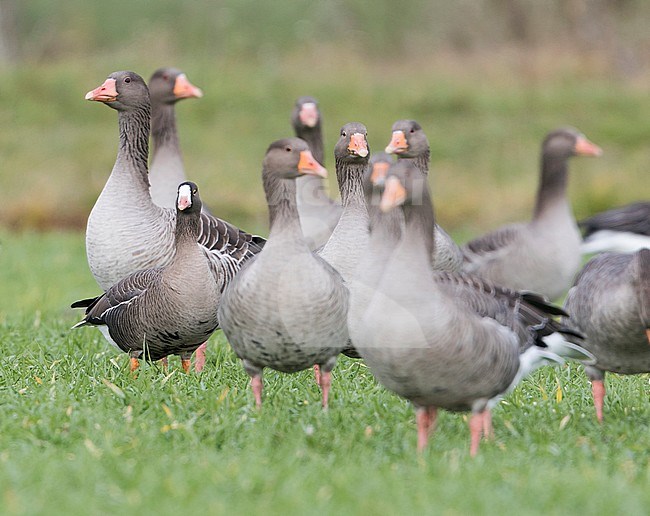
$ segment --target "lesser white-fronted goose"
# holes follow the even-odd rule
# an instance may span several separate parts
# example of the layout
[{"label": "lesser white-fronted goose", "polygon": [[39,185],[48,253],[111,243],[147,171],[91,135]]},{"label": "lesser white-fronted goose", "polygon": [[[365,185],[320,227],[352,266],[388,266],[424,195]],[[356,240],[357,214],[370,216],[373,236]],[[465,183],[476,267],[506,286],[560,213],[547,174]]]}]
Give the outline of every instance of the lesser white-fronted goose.
[{"label": "lesser white-fronted goose", "polygon": [[508,225],[468,242],[463,248],[465,258],[463,270],[483,277],[494,283],[518,290],[530,290],[541,293],[551,299],[556,299],[567,290],[580,264],[580,249],[581,239],[566,191],[568,179],[568,160],[573,156],[599,156],[602,152],[600,148],[592,143],[582,134],[572,128],[561,128],[548,133],[542,145],[541,174],[533,216],[531,222]]},{"label": "lesser white-fronted goose", "polygon": [[[73,327],[92,325],[98,327],[110,343],[131,356],[131,372],[137,368],[139,359],[158,360],[173,354],[180,355],[184,371],[189,371],[191,353],[212,334],[218,326],[217,309],[220,293],[202,247],[197,242],[201,226],[201,202],[196,184],[186,181],[178,187],[174,242],[174,251],[171,261],[165,266],[137,271],[118,282],[98,297],[72,303],[73,308],[86,307],[85,318]],[[138,202],[137,196],[131,196],[131,192],[125,190],[122,195],[133,202]]]},{"label": "lesser white-fronted goose", "polygon": [[[86,94],[85,99],[104,103],[118,112],[119,132],[119,147],[114,167],[88,218],[86,234],[86,248],[89,267],[99,286],[105,290],[135,271],[168,265],[173,257],[176,210],[157,206],[152,200],[149,188],[147,161],[150,124],[150,103],[148,89],[143,79],[132,71],[113,72],[104,83]],[[249,234],[221,219],[202,213],[198,239],[209,262],[219,291],[223,289],[246,261],[260,251],[265,239]],[[131,193],[128,197],[124,195],[125,190]]]},{"label": "lesser white-fronted goose", "polygon": [[607,371],[623,374],[650,373],[650,249],[645,248],[633,253],[605,253],[592,258],[577,275],[574,286],[570,289],[564,306],[571,315],[571,323],[586,336],[583,346],[596,356],[595,364],[586,366],[585,370],[592,384],[593,397],[598,421],[602,422],[605,391],[604,378]]},{"label": "lesser white-fronted goose", "polygon": [[[430,156],[430,148],[428,140],[420,124],[413,120],[399,120],[393,124],[391,140],[384,151],[390,154],[396,154],[399,159],[411,160],[423,174],[428,175]],[[434,229],[435,244],[434,248],[435,256],[433,256],[435,270],[457,271],[461,269],[463,261],[463,256],[459,247],[453,240],[448,233],[436,223]]]},{"label": "lesser white-fronted goose", "polygon": [[633,252],[643,248],[650,248],[650,201],[640,201],[600,213],[577,222],[583,231],[584,241],[581,248],[583,254],[595,253],[604,251],[625,252]]},{"label": "lesser white-fronted goose", "polygon": [[219,307],[219,321],[234,351],[242,360],[244,368],[251,377],[251,383],[257,406],[262,406],[262,369],[266,367],[289,373],[305,369],[317,364],[321,368],[320,384],[323,395],[323,406],[327,407],[332,368],[339,353],[348,339],[346,320],[348,304],[348,292],[339,273],[323,259],[312,252],[302,234],[296,203],[295,179],[302,174],[316,174],[325,178],[325,170],[313,157],[306,143],[297,137],[272,142],[266,153],[263,163],[262,179],[269,209],[270,233],[264,249],[242,269],[225,291]]},{"label": "lesser white-fronted goose", "polygon": [[156,70],[151,77],[148,84],[151,101],[151,123],[152,153],[149,177],[151,196],[153,200],[157,205],[170,208],[174,207],[177,187],[181,182],[186,181],[186,177],[179,142],[176,124],[175,105],[179,100],[189,98],[200,98],[204,95],[201,90],[192,84],[184,73],[177,69],[167,67]]},{"label": "lesser white-fronted goose", "polygon": [[[328,196],[324,180],[318,176],[306,175],[296,179],[297,203],[303,233],[311,249],[318,249],[327,242],[339,219],[342,210],[340,204]],[[291,120],[296,136],[306,141],[314,157],[320,164],[324,165],[324,157],[322,127],[322,119],[317,100],[309,96],[304,96],[297,99],[292,113]]]},{"label": "lesser white-fronted goose", "polygon": [[[523,375],[545,363],[562,361],[561,355],[585,358],[590,356],[579,347],[565,341],[562,333],[574,333],[553,320],[553,315],[564,313],[537,295],[519,293],[495,287],[484,280],[467,275],[433,270],[432,257],[434,216],[425,177],[412,162],[402,160],[391,167],[379,207],[388,213],[378,214],[372,207],[370,217],[372,226],[368,255],[362,259],[356,279],[375,292],[368,296],[352,295],[349,316],[350,335],[358,350],[378,380],[388,388],[413,402],[417,409],[418,449],[424,449],[439,407],[455,411],[471,410],[471,454],[476,455],[489,403],[513,387]],[[400,204],[403,208],[404,226],[390,213]],[[375,267],[383,268],[379,275]]]}]

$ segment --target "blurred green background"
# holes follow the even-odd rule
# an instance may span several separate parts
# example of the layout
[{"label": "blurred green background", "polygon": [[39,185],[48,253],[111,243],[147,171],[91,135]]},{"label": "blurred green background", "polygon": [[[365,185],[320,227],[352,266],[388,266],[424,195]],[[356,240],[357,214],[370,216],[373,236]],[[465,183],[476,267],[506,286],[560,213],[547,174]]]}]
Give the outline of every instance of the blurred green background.
[{"label": "blurred green background", "polygon": [[348,121],[361,121],[368,126],[371,150],[381,150],[389,140],[391,123],[400,118],[414,118],[424,126],[432,146],[432,182],[439,221],[461,240],[505,222],[527,218],[531,212],[538,175],[539,145],[546,132],[560,125],[574,125],[605,150],[603,158],[574,160],[569,191],[578,217],[619,204],[650,197],[647,169],[650,162],[650,30],[650,2],[639,0],[413,0],[403,3],[353,0],[260,2],[249,0],[194,1],[66,0],[0,0],[0,192],[0,227],[12,229],[81,228],[111,169],[118,144],[115,112],[82,98],[113,70],[132,69],[147,78],[158,66],[179,66],[205,93],[204,99],[181,102],[176,109],[187,174],[201,186],[203,197],[214,213],[253,231],[266,232],[266,211],[259,175],[263,154],[270,141],[291,134],[289,117],[295,98],[306,93],[318,97],[323,114],[330,187],[336,188],[332,154],[339,128]]}]

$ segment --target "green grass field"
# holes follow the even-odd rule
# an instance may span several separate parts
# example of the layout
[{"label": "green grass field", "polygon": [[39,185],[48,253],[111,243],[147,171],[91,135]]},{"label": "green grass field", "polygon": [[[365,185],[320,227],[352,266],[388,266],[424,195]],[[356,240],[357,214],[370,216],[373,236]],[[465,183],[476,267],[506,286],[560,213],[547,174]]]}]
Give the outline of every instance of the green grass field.
[{"label": "green grass field", "polygon": [[650,405],[647,394],[649,376],[609,377],[604,426],[596,424],[588,382],[580,365],[539,371],[494,409],[495,442],[484,443],[477,459],[468,457],[469,433],[464,415],[442,413],[428,451],[418,458],[414,415],[411,406],[379,386],[361,362],[342,358],[334,371],[331,410],[322,412],[319,392],[309,371],[290,376],[268,371],[263,412],[254,409],[248,379],[220,332],[211,337],[206,368],[201,375],[179,373],[180,364],[172,359],[169,374],[154,366],[144,366],[135,379],[128,371],[128,356],[115,353],[95,329],[68,330],[80,315],[67,307],[71,301],[98,291],[86,267],[81,233],[0,233],[0,281],[4,287],[0,303],[0,477],[0,514],[168,514],[180,511],[219,514],[263,512],[271,514],[351,514],[355,513],[514,514],[645,514],[649,503]]}]

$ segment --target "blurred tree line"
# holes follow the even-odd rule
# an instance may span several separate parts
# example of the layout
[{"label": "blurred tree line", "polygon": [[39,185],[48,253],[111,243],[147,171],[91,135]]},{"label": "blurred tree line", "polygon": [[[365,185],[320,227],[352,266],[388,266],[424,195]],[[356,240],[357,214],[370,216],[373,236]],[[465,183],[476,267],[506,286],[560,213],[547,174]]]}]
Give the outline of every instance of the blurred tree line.
[{"label": "blurred tree line", "polygon": [[368,56],[407,57],[442,49],[461,53],[484,52],[512,44],[525,49],[547,47],[561,52],[599,53],[616,72],[632,75],[650,66],[650,1],[639,0],[413,0],[400,4],[390,0],[285,0],[281,2],[264,2],[256,0],[111,0],[110,6],[99,0],[68,0],[61,2],[46,0],[0,0],[0,63],[34,62],[80,56],[100,49],[104,51],[137,44],[163,46],[179,55],[213,52],[232,57],[256,56],[319,47],[344,48],[351,45]]}]

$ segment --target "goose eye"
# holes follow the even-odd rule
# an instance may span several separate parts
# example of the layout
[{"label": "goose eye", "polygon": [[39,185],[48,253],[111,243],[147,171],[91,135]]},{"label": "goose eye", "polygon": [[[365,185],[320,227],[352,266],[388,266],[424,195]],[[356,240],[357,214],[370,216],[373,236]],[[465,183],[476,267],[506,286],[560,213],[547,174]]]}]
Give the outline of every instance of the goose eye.
[{"label": "goose eye", "polygon": [[285,147],[285,149],[287,152],[291,152],[291,150],[292,150],[290,146],[286,146],[288,147]]},{"label": "goose eye", "polygon": [[124,80],[125,83],[129,83],[131,82],[131,78],[130,77],[126,77]]},{"label": "goose eye", "polygon": [[163,74],[163,75],[162,79],[166,81],[169,80],[169,75],[167,74]]},{"label": "goose eye", "polygon": [[342,137],[347,137],[347,133],[344,131],[342,131],[341,134]]},{"label": "goose eye", "polygon": [[412,129],[411,127],[410,132],[412,135],[415,131],[415,129],[413,128]]}]

